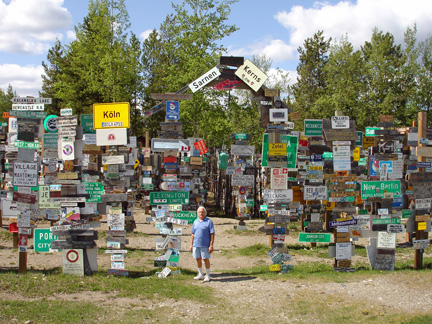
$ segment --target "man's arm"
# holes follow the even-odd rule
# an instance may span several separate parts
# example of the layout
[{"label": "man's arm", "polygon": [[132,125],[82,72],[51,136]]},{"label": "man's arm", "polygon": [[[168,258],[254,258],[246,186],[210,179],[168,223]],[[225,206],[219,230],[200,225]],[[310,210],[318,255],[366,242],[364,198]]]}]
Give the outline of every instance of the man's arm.
[{"label": "man's arm", "polygon": [[193,250],[193,246],[194,234],[191,234],[190,247],[189,251],[192,251]]},{"label": "man's arm", "polygon": [[212,233],[210,235],[210,240],[209,253],[212,253],[213,251],[213,247],[214,243],[215,235],[216,234]]}]

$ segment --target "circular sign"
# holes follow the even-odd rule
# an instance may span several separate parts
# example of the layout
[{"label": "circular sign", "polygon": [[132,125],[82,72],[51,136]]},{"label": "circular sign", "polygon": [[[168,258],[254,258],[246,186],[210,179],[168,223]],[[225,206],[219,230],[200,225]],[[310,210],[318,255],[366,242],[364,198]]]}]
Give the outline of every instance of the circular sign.
[{"label": "circular sign", "polygon": [[50,115],[46,117],[44,121],[44,127],[47,132],[52,133],[56,133],[58,130],[57,126],[56,119],[58,116],[54,115]]},{"label": "circular sign", "polygon": [[63,146],[63,154],[65,154],[67,156],[72,155],[73,151],[73,149],[72,145],[68,144],[67,144]]},{"label": "circular sign", "polygon": [[50,163],[48,166],[48,170],[51,172],[56,172],[57,168],[57,164],[53,163]]},{"label": "circular sign", "polygon": [[63,162],[64,170],[69,172],[73,171],[74,167],[74,165],[73,161],[69,160]]},{"label": "circular sign", "polygon": [[243,195],[244,194],[246,193],[246,190],[244,186],[243,186],[239,188],[239,193]]},{"label": "circular sign", "polygon": [[70,262],[73,263],[77,261],[78,261],[79,257],[79,255],[77,251],[75,250],[72,250],[68,251],[66,255],[66,259]]}]

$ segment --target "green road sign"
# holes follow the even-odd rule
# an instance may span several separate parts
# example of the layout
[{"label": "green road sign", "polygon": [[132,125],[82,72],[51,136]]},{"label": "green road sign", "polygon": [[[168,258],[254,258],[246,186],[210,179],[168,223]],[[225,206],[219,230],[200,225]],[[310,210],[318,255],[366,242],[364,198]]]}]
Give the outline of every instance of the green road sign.
[{"label": "green road sign", "polygon": [[262,154],[262,167],[266,167],[268,166],[267,159],[268,158],[269,142],[268,133],[264,133],[263,136]]},{"label": "green road sign", "polygon": [[96,132],[96,131],[93,127],[93,115],[91,114],[85,114],[80,116],[81,125],[83,128],[83,133],[86,134],[95,134]]},{"label": "green road sign", "polygon": [[146,190],[154,190],[154,188],[153,184],[141,184],[141,189]]},{"label": "green road sign", "polygon": [[197,218],[197,212],[195,211],[174,211],[173,214],[175,219],[186,220],[188,221],[188,224],[192,224]]},{"label": "green road sign", "polygon": [[246,199],[245,202],[247,207],[253,207],[254,205],[254,199]]},{"label": "green road sign", "polygon": [[160,192],[151,192],[150,195],[150,204],[153,205],[178,204],[189,204],[189,192],[182,192],[178,191],[168,192],[162,192],[158,191]]},{"label": "green road sign", "polygon": [[249,134],[243,133],[235,133],[235,139],[238,140],[247,140],[247,135]]},{"label": "green road sign", "polygon": [[331,236],[333,236],[329,233],[300,233],[299,236],[299,242],[308,243],[330,243],[331,241]]},{"label": "green road sign", "polygon": [[260,205],[260,211],[267,211],[268,209],[268,205]]},{"label": "green road sign", "polygon": [[51,241],[56,240],[59,238],[55,235],[53,235],[50,229],[40,229],[36,228],[35,230],[34,228],[34,248],[35,252],[50,252],[51,245]]},{"label": "green road sign", "polygon": [[47,117],[47,113],[42,111],[18,111],[14,110],[16,111],[11,111],[9,112],[9,116],[14,117],[20,117],[31,118],[44,119]]},{"label": "green road sign", "polygon": [[281,138],[281,143],[286,143],[287,145],[287,168],[294,168],[296,167],[297,159],[297,152],[298,140],[297,136],[286,135],[282,135]]},{"label": "green road sign", "polygon": [[305,119],[304,122],[304,136],[321,136],[323,135],[322,126],[322,120],[309,119]]},{"label": "green road sign", "polygon": [[393,198],[397,197],[401,197],[401,185],[400,181],[363,181],[361,184],[361,198],[366,199],[370,197],[377,197],[384,198],[388,194],[392,196]]},{"label": "green road sign", "polygon": [[58,146],[58,134],[56,133],[47,133],[43,134],[43,147],[46,148],[57,148]]},{"label": "green road sign", "polygon": [[31,142],[19,141],[15,141],[14,143],[14,147],[22,148],[35,149],[39,149],[40,147],[40,143],[36,142]]},{"label": "green road sign", "polygon": [[402,218],[409,218],[411,216],[412,212],[410,209],[403,209],[402,212]]},{"label": "green road sign", "polygon": [[379,130],[381,128],[377,127],[366,127],[365,131],[365,133],[366,131],[365,136],[375,136],[375,130]]},{"label": "green road sign", "polygon": [[358,146],[363,146],[363,139],[364,133],[361,131],[357,131],[357,138],[355,142],[355,145]]},{"label": "green road sign", "polygon": [[399,218],[390,218],[386,219],[373,219],[372,222],[373,225],[382,224],[401,224],[401,219]]}]

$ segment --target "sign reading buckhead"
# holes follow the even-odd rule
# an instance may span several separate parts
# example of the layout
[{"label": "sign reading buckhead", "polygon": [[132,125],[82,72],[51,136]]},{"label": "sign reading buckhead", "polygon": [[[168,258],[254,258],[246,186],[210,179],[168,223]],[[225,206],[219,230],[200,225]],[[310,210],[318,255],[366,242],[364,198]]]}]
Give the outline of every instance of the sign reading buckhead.
[{"label": "sign reading buckhead", "polygon": [[94,129],[121,128],[130,128],[130,104],[127,102],[119,102],[117,103],[99,103],[93,104],[93,124]]}]

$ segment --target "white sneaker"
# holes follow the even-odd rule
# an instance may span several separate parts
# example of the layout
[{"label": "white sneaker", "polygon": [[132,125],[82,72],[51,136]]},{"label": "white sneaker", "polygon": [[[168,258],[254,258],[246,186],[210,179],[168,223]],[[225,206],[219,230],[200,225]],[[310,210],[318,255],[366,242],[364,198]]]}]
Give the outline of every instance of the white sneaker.
[{"label": "white sneaker", "polygon": [[204,276],[199,274],[197,276],[192,279],[196,280],[200,280],[204,279]]},{"label": "white sneaker", "polygon": [[210,276],[206,276],[208,275],[205,276],[203,281],[206,282],[210,282],[211,279]]}]

